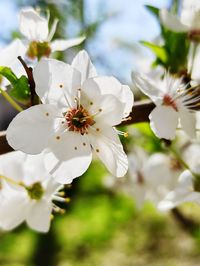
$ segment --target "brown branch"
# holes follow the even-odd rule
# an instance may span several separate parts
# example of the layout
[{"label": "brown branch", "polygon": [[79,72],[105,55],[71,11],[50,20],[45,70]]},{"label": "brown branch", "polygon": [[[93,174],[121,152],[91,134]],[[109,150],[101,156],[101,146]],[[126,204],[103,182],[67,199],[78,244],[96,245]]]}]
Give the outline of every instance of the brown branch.
[{"label": "brown branch", "polygon": [[198,229],[200,228],[198,223],[192,219],[190,218],[185,216],[178,208],[175,208],[171,210],[171,213],[176,220],[183,229],[192,234],[193,233]]},{"label": "brown branch", "polygon": [[7,132],[3,131],[1,132],[0,133],[0,154],[3,154],[13,150],[8,144],[6,138],[6,133]]},{"label": "brown branch", "polygon": [[141,122],[149,122],[149,115],[153,109],[154,109],[155,105],[153,102],[149,101],[138,101],[137,103],[136,101],[133,107],[132,112],[130,114],[130,118],[132,119],[122,122],[121,126],[122,125],[128,125]]},{"label": "brown branch", "polygon": [[35,98],[36,94],[35,89],[35,82],[33,76],[33,69],[30,67],[28,67],[24,60],[23,60],[21,56],[18,56],[18,59],[21,63],[24,68],[28,78],[28,81],[31,94],[31,105],[32,107],[35,103]]}]

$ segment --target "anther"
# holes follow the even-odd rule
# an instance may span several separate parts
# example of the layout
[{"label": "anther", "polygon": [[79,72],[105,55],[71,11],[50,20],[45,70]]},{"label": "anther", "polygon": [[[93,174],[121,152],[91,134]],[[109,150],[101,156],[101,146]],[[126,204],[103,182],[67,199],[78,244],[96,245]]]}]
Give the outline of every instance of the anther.
[{"label": "anther", "polygon": [[128,132],[124,132],[123,136],[126,138],[129,136]]}]

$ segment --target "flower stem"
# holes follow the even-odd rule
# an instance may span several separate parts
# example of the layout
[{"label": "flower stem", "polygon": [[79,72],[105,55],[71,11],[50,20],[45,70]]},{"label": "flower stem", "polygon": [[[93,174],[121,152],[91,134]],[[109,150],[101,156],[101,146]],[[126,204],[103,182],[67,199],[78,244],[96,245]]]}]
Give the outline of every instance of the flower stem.
[{"label": "flower stem", "polygon": [[5,99],[18,111],[20,112],[23,111],[23,108],[16,103],[10,96],[7,92],[0,88],[0,92]]},{"label": "flower stem", "polygon": [[9,183],[13,184],[14,185],[20,186],[26,188],[26,186],[22,183],[24,182],[19,182],[5,176],[1,175],[0,174],[0,179],[3,179]]}]

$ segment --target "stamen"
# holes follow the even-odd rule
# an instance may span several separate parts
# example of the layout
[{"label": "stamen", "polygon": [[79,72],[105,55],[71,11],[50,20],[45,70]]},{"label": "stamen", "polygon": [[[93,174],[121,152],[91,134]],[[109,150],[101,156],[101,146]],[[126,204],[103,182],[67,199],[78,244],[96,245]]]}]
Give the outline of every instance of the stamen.
[{"label": "stamen", "polygon": [[130,116],[126,118],[123,118],[122,120],[123,122],[126,121],[132,120],[132,117]]},{"label": "stamen", "polygon": [[115,129],[118,135],[121,135],[125,137],[126,139],[129,135],[128,132],[125,132]]}]

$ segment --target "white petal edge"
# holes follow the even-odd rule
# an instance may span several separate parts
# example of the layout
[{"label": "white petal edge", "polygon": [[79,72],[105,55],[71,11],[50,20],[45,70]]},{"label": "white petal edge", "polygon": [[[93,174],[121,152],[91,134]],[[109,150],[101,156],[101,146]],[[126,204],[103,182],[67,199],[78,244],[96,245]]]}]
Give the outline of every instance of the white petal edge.
[{"label": "white petal edge", "polygon": [[[81,80],[81,73],[69,65],[54,59],[50,59],[42,58],[35,68],[33,72],[34,79],[36,84],[36,92],[41,99],[43,103],[51,103],[60,104],[66,107],[72,106],[75,104],[74,97],[76,96],[78,88],[80,88]],[[68,99],[66,101],[65,95]]]},{"label": "white petal edge", "polygon": [[107,168],[111,173],[112,174],[117,177],[121,177],[125,175],[128,169],[128,160],[126,155],[123,149],[123,147],[116,132],[113,128],[108,126],[104,126],[104,129],[101,125],[100,129],[101,129],[99,133],[94,132],[89,135],[90,141],[94,151],[99,158],[105,165]]},{"label": "white petal edge", "polygon": [[159,14],[161,22],[163,25],[164,26],[172,31],[177,32],[187,32],[189,29],[186,25],[182,24],[179,18],[175,16],[165,9],[161,9]]},{"label": "white petal edge", "polygon": [[87,52],[84,50],[82,50],[76,55],[72,62],[72,67],[73,67],[78,70],[81,74],[81,83],[83,83],[86,79],[94,77],[98,76],[97,75],[97,73],[95,67],[91,61],[89,56]]},{"label": "white petal edge", "polygon": [[176,130],[178,123],[178,117],[179,119],[178,113],[172,107],[164,106],[156,106],[150,114],[149,116],[150,120],[150,124],[151,128],[155,134],[158,138],[162,138],[171,140],[175,138]]},{"label": "white petal edge", "polygon": [[33,8],[29,7],[25,8],[23,8],[20,13],[20,26],[19,24],[20,31],[25,37],[31,41],[33,40],[36,41],[44,41],[47,39],[48,35],[48,23],[47,19],[44,18],[39,15]]},{"label": "white petal edge", "polygon": [[53,105],[40,105],[36,105],[29,108],[21,112],[13,119],[8,128],[6,137],[9,144],[12,147],[16,150],[20,150],[26,153],[31,154],[36,154],[40,153],[43,149],[47,147],[48,141],[50,137],[56,132],[55,125],[55,117],[60,116],[60,111]]},{"label": "white petal edge", "polygon": [[45,200],[41,200],[39,201],[33,202],[32,206],[30,206],[29,211],[28,210],[26,221],[29,227],[34,230],[41,232],[48,232],[50,227],[51,217],[52,207],[52,203]]},{"label": "white petal edge", "polygon": [[59,51],[63,51],[74,46],[81,44],[85,39],[85,37],[80,37],[76,38],[67,40],[61,39],[57,39],[51,43],[51,50],[52,52]]}]

